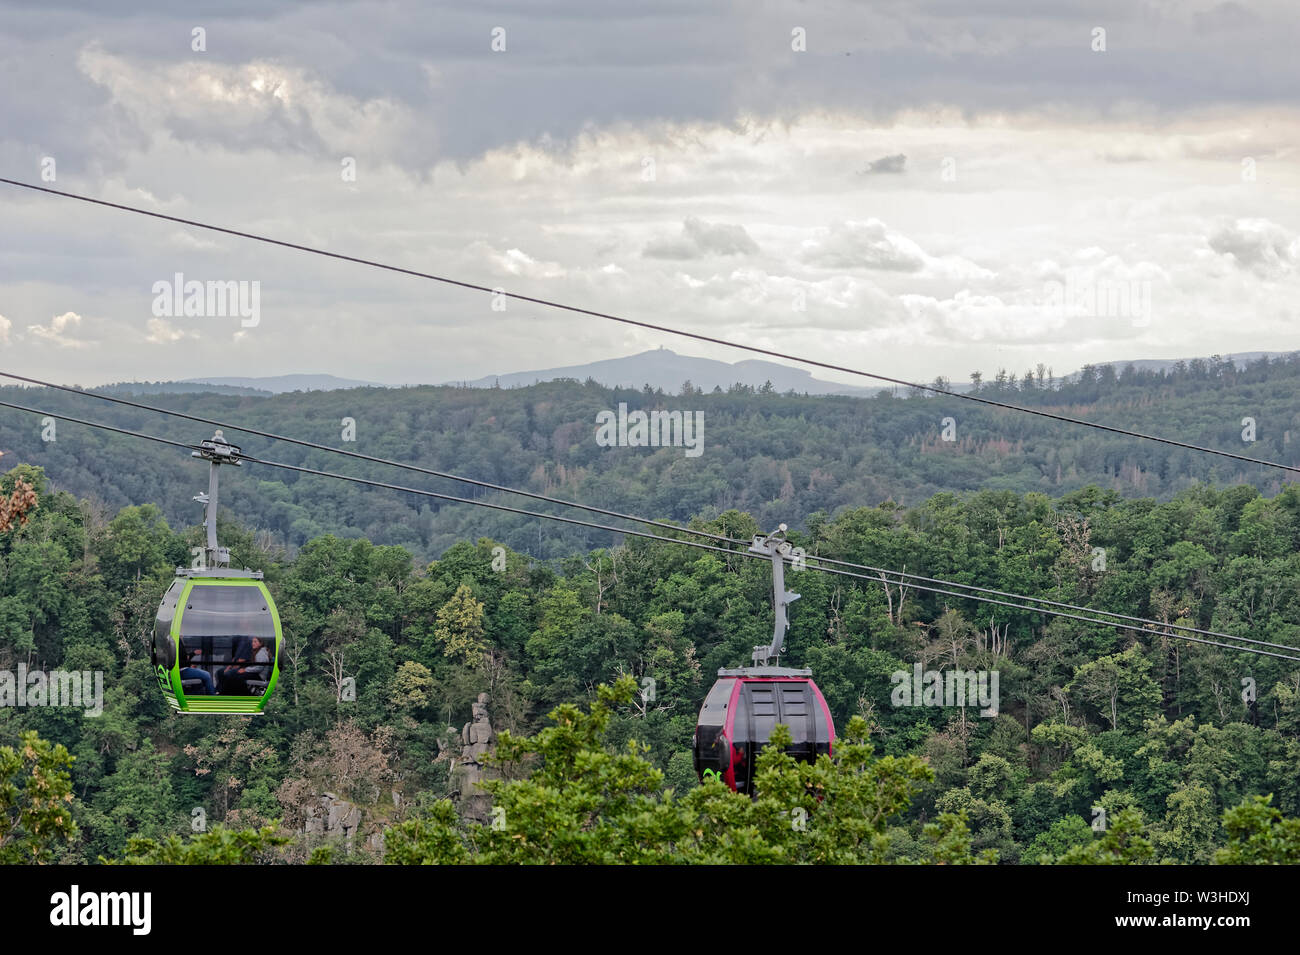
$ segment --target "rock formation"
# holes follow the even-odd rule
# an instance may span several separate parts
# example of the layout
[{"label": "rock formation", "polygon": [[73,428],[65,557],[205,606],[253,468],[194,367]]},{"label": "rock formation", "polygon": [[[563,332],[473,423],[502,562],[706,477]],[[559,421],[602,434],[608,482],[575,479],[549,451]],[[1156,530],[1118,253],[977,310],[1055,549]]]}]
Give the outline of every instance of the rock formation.
[{"label": "rock formation", "polygon": [[484,764],[484,758],[490,751],[495,738],[488,711],[488,694],[480,693],[472,706],[472,721],[464,725],[461,735],[462,750],[456,770],[459,777],[460,809],[464,818],[486,824],[490,818],[491,797],[476,785],[490,774],[490,769]]},{"label": "rock formation", "polygon": [[305,811],[304,830],[305,834],[315,834],[329,836],[340,836],[350,841],[360,826],[362,819],[362,811],[359,807],[346,800],[341,799],[332,793],[326,792],[319,796],[316,805],[309,805]]}]

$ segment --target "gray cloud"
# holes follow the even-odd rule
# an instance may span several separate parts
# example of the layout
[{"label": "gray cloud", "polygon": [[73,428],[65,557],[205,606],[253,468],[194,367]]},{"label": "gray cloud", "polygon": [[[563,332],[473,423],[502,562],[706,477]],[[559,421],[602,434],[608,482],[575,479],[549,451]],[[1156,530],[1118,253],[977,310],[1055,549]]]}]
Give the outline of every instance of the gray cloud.
[{"label": "gray cloud", "polygon": [[900,174],[904,172],[906,163],[906,156],[902,153],[887,156],[868,162],[867,167],[859,174],[863,175],[884,174]]},{"label": "gray cloud", "polygon": [[[1033,8],[1015,0],[900,0],[712,5],[666,0],[647,10],[593,0],[315,4],[246,0],[198,5],[10,0],[0,35],[0,58],[16,88],[0,101],[0,164],[13,178],[38,180],[42,155],[58,159],[57,187],[569,302],[835,358],[879,361],[919,379],[1033,358],[1063,369],[1088,361],[1232,351],[1293,348],[1300,287],[1292,168],[1300,124],[1292,98],[1300,83],[1289,2],[1069,0]],[[7,363],[68,381],[310,371],[389,381],[459,380],[496,370],[577,363],[665,343],[648,333],[542,311],[514,300],[498,314],[482,296],[5,188],[0,248],[0,346]],[[1031,300],[1051,274],[1139,279],[1156,274],[1151,326],[1047,320]],[[178,272],[200,280],[260,280],[264,321],[240,339],[237,322],[152,317],[150,285]],[[1093,26],[1107,27],[1108,52],[1088,49]],[[207,29],[207,52],[189,49],[193,26]],[[506,52],[489,49],[492,27],[507,29]],[[1242,182],[1243,158],[1258,159],[1258,181]],[[340,179],[342,157],[356,157],[356,181]],[[791,50],[792,28],[807,30],[807,52]],[[644,158],[656,159],[657,179],[641,180]],[[852,178],[870,156],[869,183]],[[940,178],[950,156],[957,178]]]},{"label": "gray cloud", "polygon": [[[385,158],[417,172],[442,159],[469,161],[491,148],[521,141],[566,150],[593,125],[738,121],[741,116],[787,120],[816,109],[843,110],[880,123],[904,110],[949,104],[971,113],[1050,108],[1082,116],[1173,113],[1204,106],[1290,102],[1300,83],[1300,60],[1292,55],[1293,12],[1283,0],[1263,0],[1251,6],[1195,0],[1182,5],[1066,2],[1041,10],[1005,0],[894,0],[871,5],[835,0],[807,8],[759,0],[743,9],[665,1],[652,12],[589,0],[544,5],[505,0],[486,7],[453,3],[313,4],[240,1],[181,12],[162,2],[109,5],[73,2],[8,4],[0,53],[12,76],[23,76],[22,96],[5,97],[0,124],[26,148],[57,154],[82,169],[114,171],[121,152],[162,131],[202,146],[223,135],[253,142],[281,142],[329,154],[340,146],[288,107],[248,117],[238,131],[217,113],[210,120],[163,111],[133,115],[79,68],[79,53],[91,43],[129,61],[160,84],[174,67],[194,72],[261,61],[308,76],[359,109],[381,101],[420,117],[405,143],[387,145]],[[1090,30],[1101,22],[1108,30],[1108,52],[1092,53]],[[207,53],[190,50],[190,30],[197,24],[207,29]],[[490,30],[506,29],[506,51],[492,53]],[[791,50],[791,29],[806,29],[807,51]]]},{"label": "gray cloud", "polygon": [[695,217],[689,217],[683,223],[681,235],[677,237],[654,240],[647,244],[642,253],[643,257],[676,260],[691,260],[710,255],[724,256],[754,254],[759,252],[759,247],[743,226],[723,223],[709,223]]},{"label": "gray cloud", "polygon": [[1206,240],[1211,248],[1221,255],[1230,256],[1240,268],[1254,270],[1264,274],[1277,274],[1292,269],[1300,258],[1300,238],[1273,222],[1262,219],[1240,219],[1221,228]]}]

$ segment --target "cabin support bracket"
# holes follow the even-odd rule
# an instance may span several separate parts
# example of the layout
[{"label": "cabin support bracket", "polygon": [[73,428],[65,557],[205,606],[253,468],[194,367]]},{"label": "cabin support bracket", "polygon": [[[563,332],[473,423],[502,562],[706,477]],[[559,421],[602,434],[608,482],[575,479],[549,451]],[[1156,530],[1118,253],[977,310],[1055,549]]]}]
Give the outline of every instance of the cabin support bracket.
[{"label": "cabin support bracket", "polygon": [[757,666],[776,665],[783,650],[785,635],[789,627],[787,608],[792,601],[799,599],[800,594],[785,590],[784,577],[785,562],[795,560],[794,547],[784,538],[788,526],[782,522],[775,532],[765,535],[756,535],[747,552],[767,556],[771,562],[773,578],[774,630],[771,644],[754,647],[752,658]]}]

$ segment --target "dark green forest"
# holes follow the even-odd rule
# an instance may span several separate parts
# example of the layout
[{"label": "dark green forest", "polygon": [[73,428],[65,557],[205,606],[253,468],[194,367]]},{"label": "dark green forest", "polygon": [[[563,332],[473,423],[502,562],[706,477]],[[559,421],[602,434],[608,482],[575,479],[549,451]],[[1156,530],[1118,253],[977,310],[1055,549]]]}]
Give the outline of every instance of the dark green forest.
[{"label": "dark green forest", "polygon": [[[813,668],[843,735],[834,763],[789,765],[775,746],[763,751],[756,801],[695,780],[689,749],[696,712],[717,668],[742,664],[771,631],[770,573],[764,563],[640,538],[541,562],[511,549],[501,570],[489,535],[457,540],[428,562],[406,547],[355,537],[363,518],[399,538],[410,513],[396,497],[322,486],[347,536],[311,533],[290,554],[257,525],[223,515],[220,532],[235,565],[264,570],[285,624],[281,685],[263,717],[184,717],[168,711],[150,668],[150,636],[158,599],[202,531],[167,517],[176,496],[197,489],[199,464],[88,450],[95,436],[60,433],[57,443],[7,473],[0,489],[11,494],[20,478],[36,489],[37,507],[0,537],[0,668],[102,670],[103,715],[56,707],[0,708],[0,860],[459,862],[577,861],[1172,862],[1300,861],[1300,671],[1285,662],[1172,639],[1161,632],[1118,629],[806,571],[789,574],[797,592],[786,663]],[[807,497],[821,504],[791,537],[810,552],[1300,646],[1300,489],[1288,486],[1269,498],[1252,486],[1185,487],[1163,501],[1090,485],[1051,496],[994,487],[872,506],[835,506],[881,448],[849,455],[829,422],[873,433],[895,414],[920,436],[943,399],[889,399],[862,403],[732,395],[701,399],[734,411],[733,440],[788,428],[790,446],[841,461],[841,482]],[[389,396],[384,454],[455,461],[463,472],[510,480],[531,466],[499,452],[611,396],[601,388],[567,385],[516,393],[412,392],[418,415]],[[503,761],[492,787],[504,825],[461,824],[454,809],[459,732],[478,693],[488,692]],[[995,719],[967,707],[895,707],[891,672],[924,667],[998,670],[1002,705]],[[670,517],[726,498],[656,504],[682,457],[587,473],[568,492],[607,487],[606,501]],[[233,418],[321,436],[363,394],[288,395],[269,417],[270,398],[201,403]],[[289,486],[256,478],[249,466],[228,488],[233,513],[277,515],[281,532],[302,533]],[[109,498],[148,501],[112,511],[56,487],[90,481],[94,468],[123,476]],[[919,436],[907,460],[974,467],[1021,460],[976,449],[926,452]],[[308,821],[326,792],[358,811],[347,835],[313,831]],[[738,507],[693,525],[742,538],[770,527]],[[739,463],[737,492],[784,516],[781,493]],[[733,466],[716,446],[698,486],[706,498]],[[1288,365],[1254,388],[1261,409],[1279,407]],[[1178,407],[1211,415],[1210,385],[1189,383]],[[1259,688],[1255,714],[1242,701],[1244,680]],[[653,702],[632,692],[646,676],[656,682]],[[457,456],[452,436],[485,432]],[[616,491],[604,480],[623,468],[632,482]],[[26,423],[6,412],[6,441]],[[516,415],[495,429],[482,414]],[[562,446],[552,433],[535,460]],[[447,539],[428,515],[429,542]],[[1094,832],[1099,807],[1110,824]]]},{"label": "dark green forest", "polygon": [[[1280,492],[1284,472],[972,403],[955,397],[885,392],[871,399],[786,395],[745,386],[704,394],[684,382],[679,394],[608,389],[591,382],[560,381],[512,390],[424,387],[291,393],[273,396],[162,393],[158,384],[134,386],[145,403],[613,509],[683,522],[738,508],[767,530],[782,522],[805,528],[812,516],[885,503],[914,506],[941,492],[1004,490],[1057,497],[1093,485],[1131,497],[1166,499],[1199,485],[1250,485],[1271,496]],[[1300,381],[1300,354],[1239,369],[1227,360],[1193,361],[1162,373],[1087,367],[1075,381],[1054,380],[1041,368],[990,374],[975,382],[977,395],[1295,465],[1300,418],[1293,399]],[[488,536],[537,559],[560,558],[609,544],[608,535],[575,527],[539,527],[535,521],[251,465],[224,478],[223,501],[237,521],[290,552],[325,534],[404,547],[424,563],[461,541]],[[50,442],[38,417],[0,408],[0,448],[14,459],[43,466],[61,487],[94,503],[105,520],[127,505],[155,502],[173,528],[201,520],[192,496],[206,485],[203,470],[174,449],[59,421]],[[632,409],[701,411],[704,422],[703,454],[688,458],[681,448],[608,448],[594,442],[596,415],[621,403]],[[210,427],[47,389],[0,388],[0,399],[195,444],[211,435]],[[248,454],[286,463],[362,475],[473,498],[485,493],[455,482],[392,471],[322,452],[230,433]],[[342,441],[345,417],[355,421],[355,441]],[[1254,441],[1243,441],[1243,418],[1254,419]],[[952,418],[951,441],[944,440],[944,418]]]}]

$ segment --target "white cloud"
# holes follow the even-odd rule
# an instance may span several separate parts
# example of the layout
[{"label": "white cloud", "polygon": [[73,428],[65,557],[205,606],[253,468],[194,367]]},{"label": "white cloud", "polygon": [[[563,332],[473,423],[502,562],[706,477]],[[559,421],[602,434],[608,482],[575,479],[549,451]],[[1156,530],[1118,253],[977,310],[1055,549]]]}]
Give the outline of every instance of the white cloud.
[{"label": "white cloud", "polygon": [[536,279],[564,277],[566,270],[556,262],[547,262],[539,261],[517,248],[511,248],[503,253],[491,252],[491,258],[497,267],[512,275]]},{"label": "white cloud", "polygon": [[187,338],[198,338],[197,334],[193,331],[188,332],[174,326],[164,318],[150,318],[147,323],[147,333],[144,340],[154,344],[173,344]]},{"label": "white cloud", "polygon": [[0,344],[9,344],[9,334],[12,327],[12,322],[4,316],[0,314]]},{"label": "white cloud", "polygon": [[914,273],[919,277],[969,281],[993,279],[994,273],[961,256],[934,256],[929,254],[915,241],[890,228],[878,219],[873,218],[862,222],[854,221],[837,222],[828,228],[816,230],[813,236],[802,243],[802,261],[815,267],[845,270],[865,269],[889,272]]},{"label": "white cloud", "polygon": [[1087,331],[1077,322],[1070,324],[1070,319],[1059,310],[1046,308],[1042,305],[1007,302],[995,295],[979,295],[963,289],[951,298],[943,299],[919,295],[903,295],[902,300],[912,319],[909,334],[912,343],[928,342],[969,343],[1010,340],[1023,344],[1076,339]]},{"label": "white cloud", "polygon": [[177,230],[170,235],[170,241],[176,246],[183,249],[200,250],[213,250],[221,247],[217,242],[192,232]]},{"label": "white cloud", "polygon": [[30,335],[38,340],[64,348],[85,348],[90,342],[71,337],[80,326],[83,317],[74,312],[69,311],[52,318],[49,326],[29,325],[27,330]]},{"label": "white cloud", "polygon": [[[1176,151],[1149,162],[1107,163],[1108,143],[1151,153],[1170,135],[1201,138],[1247,126],[1300,137],[1300,116],[1257,107],[1225,117],[1190,117],[1166,127],[1030,114],[970,119],[941,109],[880,124],[842,113],[813,113],[790,123],[599,125],[560,149],[516,143],[460,165],[441,163],[426,176],[402,172],[385,140],[358,154],[358,182],[342,183],[335,149],[309,154],[274,138],[254,149],[238,136],[200,149],[165,134],[146,138],[122,155],[123,171],[85,185],[94,195],[412,268],[692,330],[918,379],[1042,361],[1063,372],[1092,361],[1293,347],[1300,276],[1292,250],[1300,182],[1292,163],[1260,164],[1259,182],[1241,183],[1237,163]],[[205,360],[259,375],[312,370],[383,381],[438,381],[588,361],[675,342],[664,336],[547,310],[510,308],[486,322],[487,296],[223,237],[213,247],[124,214],[78,210],[31,197],[12,206],[13,232],[27,237],[20,258],[10,251],[0,297],[10,315],[53,315],[71,308],[94,317],[63,334],[78,341],[91,324],[96,347],[49,349],[50,335],[13,334],[16,361],[63,380],[100,381],[173,375],[160,347],[190,325],[148,325],[151,283],[179,271],[188,276],[262,279],[266,317],[258,329],[228,335],[201,328]],[[1151,325],[1074,318],[1066,324],[1041,310],[1044,285],[1073,275],[1097,282],[1151,281]],[[904,175],[859,176],[865,157],[907,155]],[[681,258],[654,258],[644,254],[662,243],[680,243]],[[957,180],[941,180],[941,159],[956,156]],[[641,179],[644,156],[656,157],[656,181]]]},{"label": "white cloud", "polygon": [[803,242],[803,261],[814,266],[837,269],[857,269],[861,268],[908,272],[918,271],[924,266],[925,254],[917,244],[908,238],[890,230],[878,219],[872,218],[863,222],[849,221],[835,223],[830,228],[818,230],[816,235]]}]

